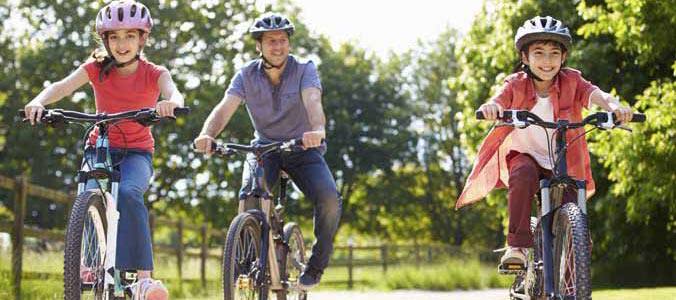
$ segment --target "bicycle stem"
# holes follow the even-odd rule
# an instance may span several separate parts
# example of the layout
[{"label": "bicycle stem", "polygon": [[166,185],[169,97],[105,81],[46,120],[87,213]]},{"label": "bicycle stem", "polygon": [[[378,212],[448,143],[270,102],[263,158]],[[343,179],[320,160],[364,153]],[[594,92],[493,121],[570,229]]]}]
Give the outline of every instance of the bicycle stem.
[{"label": "bicycle stem", "polygon": [[568,127],[569,122],[566,120],[560,120],[556,123],[558,124],[556,131],[557,135],[556,141],[557,139],[556,151],[559,156],[558,163],[555,167],[557,171],[557,175],[562,176],[567,176],[567,156],[566,135]]}]

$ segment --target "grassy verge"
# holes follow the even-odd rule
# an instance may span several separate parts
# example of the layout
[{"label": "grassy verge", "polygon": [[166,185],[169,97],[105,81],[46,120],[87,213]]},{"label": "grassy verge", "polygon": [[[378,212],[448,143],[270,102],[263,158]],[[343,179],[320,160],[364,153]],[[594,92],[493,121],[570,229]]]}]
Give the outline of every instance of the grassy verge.
[{"label": "grassy verge", "polygon": [[510,285],[512,278],[509,276],[502,276],[497,274],[495,268],[482,265],[476,260],[463,261],[457,260],[449,260],[449,261],[432,265],[414,266],[407,266],[394,268],[383,277],[383,284],[386,289],[417,289],[447,291],[450,290],[470,290],[490,288],[506,288]]},{"label": "grassy verge", "polygon": [[[354,290],[385,290],[408,289],[439,290],[468,290],[490,288],[506,288],[511,282],[511,276],[499,276],[493,266],[482,265],[476,260],[450,260],[445,262],[428,265],[414,266],[416,265],[390,266],[385,274],[380,266],[354,268],[353,272]],[[207,264],[206,275],[209,280],[206,289],[202,287],[199,278],[199,259],[186,259],[183,268],[183,281],[177,279],[177,272],[174,258],[170,256],[158,255],[155,274],[165,282],[173,299],[222,299],[220,279],[220,260],[210,260]],[[28,251],[24,252],[24,278],[22,282],[22,299],[63,299],[62,269],[63,270],[62,254],[57,252],[38,253]],[[676,300],[676,287],[629,289],[617,289],[605,288],[595,290],[593,295],[595,300],[606,300],[615,299],[638,300],[659,299]],[[319,290],[345,290],[348,276],[347,267],[334,267],[327,269]],[[0,299],[13,299],[10,253],[0,253]],[[41,275],[36,277],[37,272]]]},{"label": "grassy verge", "polygon": [[661,288],[650,288],[628,289],[618,289],[594,291],[592,295],[594,300],[613,300],[617,299],[628,300],[651,300],[655,299],[666,300],[676,300],[676,287],[663,287]]}]

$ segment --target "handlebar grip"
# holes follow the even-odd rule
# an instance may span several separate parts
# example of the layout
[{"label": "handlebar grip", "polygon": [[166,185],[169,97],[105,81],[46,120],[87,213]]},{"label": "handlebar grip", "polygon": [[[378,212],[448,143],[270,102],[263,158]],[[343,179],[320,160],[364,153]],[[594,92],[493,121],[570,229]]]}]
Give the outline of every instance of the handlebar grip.
[{"label": "handlebar grip", "polygon": [[22,118],[26,118],[25,110],[24,109],[20,109],[19,111],[18,109],[18,116]]},{"label": "handlebar grip", "polygon": [[174,110],[174,115],[177,116],[184,116],[189,114],[191,110],[189,107],[176,107]]},{"label": "handlebar grip", "polygon": [[[503,113],[502,117],[499,117],[499,119],[510,119],[512,116],[512,111],[510,110],[504,110]],[[478,110],[476,111],[475,112],[475,116],[477,120],[485,120],[485,117],[482,111]]]},{"label": "handlebar grip", "polygon": [[631,122],[645,122],[646,120],[646,115],[642,113],[635,113],[632,115],[632,119]]}]

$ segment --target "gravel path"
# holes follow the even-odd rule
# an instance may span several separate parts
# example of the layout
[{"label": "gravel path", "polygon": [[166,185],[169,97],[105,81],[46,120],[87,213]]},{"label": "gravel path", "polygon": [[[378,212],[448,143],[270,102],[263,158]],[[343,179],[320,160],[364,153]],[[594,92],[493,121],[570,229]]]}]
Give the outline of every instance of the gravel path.
[{"label": "gravel path", "polygon": [[508,291],[505,289],[490,289],[488,290],[467,291],[445,292],[422,291],[414,290],[405,290],[388,292],[370,291],[319,291],[310,293],[308,300],[452,300],[474,300],[478,299],[485,300],[504,300],[508,299]]}]

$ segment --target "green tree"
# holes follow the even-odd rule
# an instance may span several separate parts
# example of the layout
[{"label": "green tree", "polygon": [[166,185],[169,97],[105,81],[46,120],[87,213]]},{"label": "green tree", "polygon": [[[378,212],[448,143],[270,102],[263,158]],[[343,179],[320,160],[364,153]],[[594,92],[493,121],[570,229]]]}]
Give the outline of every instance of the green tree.
[{"label": "green tree", "polygon": [[[592,5],[583,0],[577,8],[588,22],[578,30],[588,39],[611,38],[613,50],[623,55],[639,69],[638,76],[623,76],[624,85],[631,85],[630,93],[624,92],[624,98],[633,103],[636,110],[646,113],[647,119],[645,124],[636,125],[632,134],[605,133],[597,135],[591,149],[598,157],[608,175],[608,181],[612,184],[605,199],[594,206],[608,217],[600,220],[604,232],[597,241],[599,253],[605,253],[602,258],[612,261],[624,261],[624,265],[612,266],[603,278],[612,282],[620,282],[623,277],[612,275],[627,273],[632,280],[639,282],[667,283],[675,276],[676,262],[676,188],[672,183],[676,176],[673,171],[676,167],[676,148],[673,143],[676,132],[673,128],[676,98],[675,84],[672,77],[676,72],[676,55],[671,44],[676,35],[672,29],[676,23],[676,8],[673,1],[616,1],[608,0],[602,5]],[[632,272],[618,272],[612,269],[631,270]]]},{"label": "green tree", "polygon": [[402,85],[400,64],[393,60],[388,63],[384,63],[374,56],[368,56],[365,51],[348,44],[343,44],[333,51],[329,45],[328,40],[323,40],[320,49],[321,62],[319,69],[322,80],[324,109],[328,117],[327,126],[329,147],[326,158],[334,173],[343,199],[343,214],[342,223],[355,223],[356,210],[359,206],[352,205],[356,201],[370,201],[366,199],[353,199],[352,194],[360,183],[360,176],[372,174],[377,171],[390,173],[393,165],[410,161],[412,145],[411,133],[408,129],[411,121],[410,108],[406,92],[398,88]]}]

